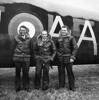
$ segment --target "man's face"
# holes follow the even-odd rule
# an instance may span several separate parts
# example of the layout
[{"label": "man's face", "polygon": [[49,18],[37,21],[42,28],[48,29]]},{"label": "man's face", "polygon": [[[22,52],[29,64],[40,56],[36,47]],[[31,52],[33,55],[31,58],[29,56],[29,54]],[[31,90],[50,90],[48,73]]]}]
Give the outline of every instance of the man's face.
[{"label": "man's face", "polygon": [[42,38],[45,39],[46,39],[48,35],[46,31],[43,31],[42,34]]},{"label": "man's face", "polygon": [[68,29],[66,28],[62,28],[61,31],[61,35],[64,36],[70,35],[70,33]]},{"label": "man's face", "polygon": [[26,29],[21,27],[20,30],[20,34],[23,39],[25,39],[25,36],[27,32]]}]

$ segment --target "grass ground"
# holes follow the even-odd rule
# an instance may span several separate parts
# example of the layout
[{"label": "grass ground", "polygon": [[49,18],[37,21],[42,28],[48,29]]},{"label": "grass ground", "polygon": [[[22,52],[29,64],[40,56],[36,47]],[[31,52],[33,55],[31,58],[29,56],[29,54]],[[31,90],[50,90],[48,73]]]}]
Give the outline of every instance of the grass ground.
[{"label": "grass ground", "polygon": [[73,68],[75,76],[76,81],[75,83],[76,87],[76,91],[74,92],[68,90],[68,85],[67,74],[66,77],[66,87],[62,89],[58,89],[58,76],[57,67],[54,67],[54,68],[50,70],[50,89],[46,90],[48,91],[36,90],[34,88],[34,77],[35,69],[33,68],[30,69],[30,85],[31,91],[29,92],[23,91],[19,91],[21,92],[16,93],[14,87],[14,83],[15,69],[13,68],[7,69],[0,69],[0,100],[99,100],[99,65],[74,65]]}]

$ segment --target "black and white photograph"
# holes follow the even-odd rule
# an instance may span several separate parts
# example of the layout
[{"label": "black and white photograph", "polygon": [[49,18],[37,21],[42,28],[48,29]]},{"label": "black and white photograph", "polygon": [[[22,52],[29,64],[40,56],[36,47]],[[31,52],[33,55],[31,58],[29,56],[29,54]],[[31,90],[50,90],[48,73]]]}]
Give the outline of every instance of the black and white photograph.
[{"label": "black and white photograph", "polygon": [[0,100],[99,100],[99,42],[99,0],[0,0]]}]

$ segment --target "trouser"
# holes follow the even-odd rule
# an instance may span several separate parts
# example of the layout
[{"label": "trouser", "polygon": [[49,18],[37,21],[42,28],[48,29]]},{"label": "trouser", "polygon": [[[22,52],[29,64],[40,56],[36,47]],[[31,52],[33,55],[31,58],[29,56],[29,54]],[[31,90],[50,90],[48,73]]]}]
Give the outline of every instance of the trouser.
[{"label": "trouser", "polygon": [[[21,88],[21,83],[22,83],[24,91],[25,89],[26,91],[29,87],[29,62],[15,62],[15,66],[16,70],[15,75],[15,86],[16,90],[20,90]],[[21,69],[22,71],[22,79],[21,76]],[[21,81],[22,81],[23,82],[21,82]]]},{"label": "trouser", "polygon": [[41,87],[41,77],[42,79],[42,88],[44,89],[48,88],[49,84],[49,70],[50,62],[46,62],[46,63],[42,60],[41,59],[37,59],[36,63],[36,67],[35,78],[35,88],[38,89]]},{"label": "trouser", "polygon": [[72,63],[68,63],[66,64],[62,64],[58,66],[58,70],[59,80],[59,87],[62,88],[60,87],[65,87],[65,69],[66,67],[68,79],[69,87],[70,90],[74,89],[74,85],[75,81],[74,75],[72,69]]}]

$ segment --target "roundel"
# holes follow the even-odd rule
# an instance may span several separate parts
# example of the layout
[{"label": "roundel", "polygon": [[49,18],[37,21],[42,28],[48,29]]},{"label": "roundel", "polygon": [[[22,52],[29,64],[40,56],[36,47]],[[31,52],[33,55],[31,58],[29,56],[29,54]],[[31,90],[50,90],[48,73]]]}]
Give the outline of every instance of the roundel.
[{"label": "roundel", "polygon": [[37,17],[29,13],[20,13],[16,15],[10,20],[8,27],[8,32],[11,39],[13,39],[15,35],[19,34],[19,30],[20,26],[24,26],[23,25],[27,27],[29,30],[29,34],[31,38],[35,35],[37,34],[34,34],[43,30],[43,25],[40,19]]}]

